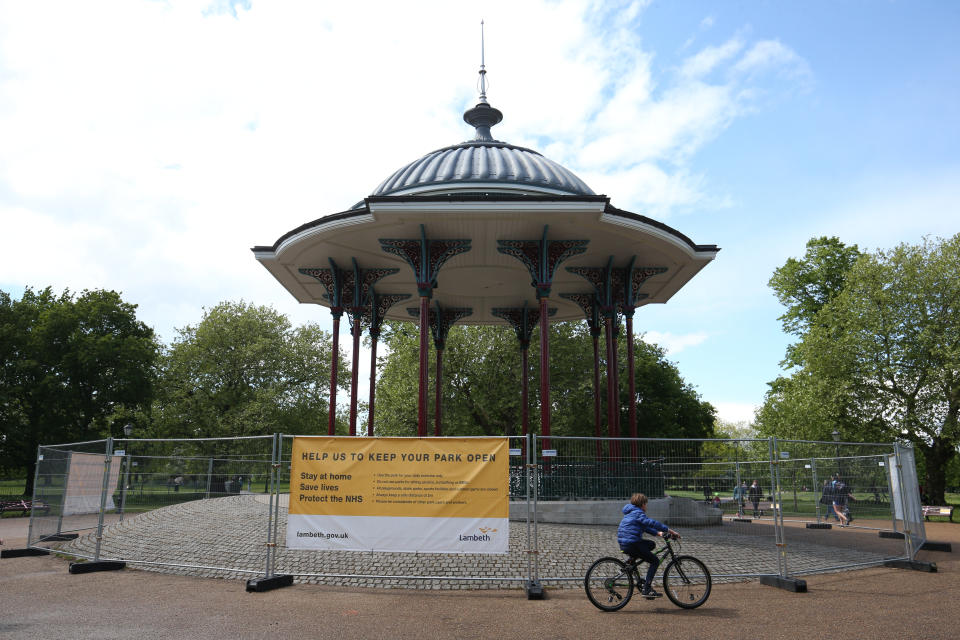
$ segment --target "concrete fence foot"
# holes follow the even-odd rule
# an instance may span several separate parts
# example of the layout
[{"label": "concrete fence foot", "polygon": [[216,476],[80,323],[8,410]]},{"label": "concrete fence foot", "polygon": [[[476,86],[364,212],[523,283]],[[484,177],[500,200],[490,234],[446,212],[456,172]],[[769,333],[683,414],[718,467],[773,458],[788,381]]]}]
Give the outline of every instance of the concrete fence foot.
[{"label": "concrete fence foot", "polygon": [[[920,550],[935,551],[950,553],[952,552],[952,544],[947,542],[926,541],[921,545]],[[879,531],[879,537],[884,538],[903,539],[904,534],[900,532],[890,531]]]},{"label": "concrete fence foot", "polygon": [[542,584],[536,580],[526,581],[525,586],[528,600],[541,600],[545,598],[545,593]]},{"label": "concrete fence foot", "polygon": [[33,556],[49,555],[50,551],[45,549],[24,548],[22,549],[9,549],[0,551],[0,558],[11,558]]},{"label": "concrete fence foot", "polygon": [[937,572],[937,568],[936,563],[932,563],[908,560],[889,560],[884,562],[884,566],[898,568],[908,569],[925,572]]},{"label": "concrete fence foot", "polygon": [[770,576],[761,576],[760,579],[761,584],[771,586],[797,593],[807,593],[807,585],[805,580],[790,577]]},{"label": "concrete fence foot", "polygon": [[70,574],[78,574],[95,572],[120,570],[125,568],[125,562],[113,561],[91,561],[89,562],[74,562],[69,564],[68,570]]},{"label": "concrete fence foot", "polygon": [[264,592],[293,585],[293,575],[275,575],[270,577],[262,577],[248,580],[246,584],[246,592]]},{"label": "concrete fence foot", "polygon": [[66,533],[64,534],[53,534],[45,536],[39,539],[41,542],[54,541],[68,541],[76,539],[80,536],[76,533]]}]

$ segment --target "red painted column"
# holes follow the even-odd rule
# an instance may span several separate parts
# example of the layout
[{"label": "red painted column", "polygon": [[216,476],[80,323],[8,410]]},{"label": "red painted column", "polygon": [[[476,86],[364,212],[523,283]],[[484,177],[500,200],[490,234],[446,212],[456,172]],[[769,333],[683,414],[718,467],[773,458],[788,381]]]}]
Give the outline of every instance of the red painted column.
[{"label": "red painted column", "polygon": [[522,369],[521,390],[521,406],[522,428],[522,435],[526,436],[528,432],[529,411],[528,408],[528,346],[521,345],[521,365]]},{"label": "red painted column", "polygon": [[540,313],[540,336],[541,340],[540,361],[540,373],[541,435],[544,439],[543,448],[550,448],[549,438],[550,434],[550,397],[549,374],[549,333],[548,310],[548,298],[544,296],[539,299]]},{"label": "red painted column", "polygon": [[330,382],[329,403],[328,435],[335,435],[336,399],[339,352],[339,338],[340,314],[334,311],[333,320],[332,353]]},{"label": "red painted column", "polygon": [[[635,439],[638,437],[637,414],[637,410],[635,386],[635,364],[633,330],[633,315],[631,314],[626,316],[628,373],[629,409],[629,419],[630,437]],[[633,442],[631,446],[631,454],[634,459],[637,457],[637,443]]]},{"label": "red painted column", "polygon": [[594,396],[594,414],[595,426],[596,450],[598,458],[602,456],[602,442],[598,439],[602,437],[601,426],[601,399],[599,394],[600,388],[599,340],[599,334],[592,334],[594,362],[594,378],[593,382]]},{"label": "red painted column", "polygon": [[622,434],[621,423],[621,410],[619,391],[619,353],[616,332],[612,335],[612,345],[611,352],[612,360],[613,392],[614,408],[613,412],[615,424],[615,430],[619,438]]},{"label": "red painted column", "polygon": [[[613,336],[613,318],[607,317],[605,321],[606,344],[607,350],[607,399],[608,405],[607,410],[609,438],[620,438],[617,418],[618,408],[616,372],[616,365],[615,342]],[[619,458],[620,446],[618,441],[612,440],[610,446],[610,454],[613,459]]]},{"label": "red painted column", "polygon": [[418,418],[418,437],[427,437],[427,400],[429,383],[428,378],[429,324],[429,296],[420,296],[420,323],[419,368]]},{"label": "red painted column", "polygon": [[376,372],[377,360],[377,348],[378,340],[375,335],[371,335],[371,358],[370,371],[369,394],[368,426],[367,431],[368,437],[373,437],[374,433],[374,419],[375,397]]},{"label": "red painted column", "polygon": [[352,360],[351,381],[350,422],[349,430],[350,436],[356,436],[357,411],[358,389],[358,372],[360,337],[362,329],[359,318],[354,318],[351,330],[353,341]]},{"label": "red painted column", "polygon": [[439,437],[441,435],[442,425],[441,389],[442,383],[442,359],[443,349],[436,349],[436,366],[435,389],[435,436]]},{"label": "red painted column", "polygon": [[613,345],[612,324],[612,319],[608,317],[605,320],[605,330],[607,370],[607,413],[608,437],[619,437],[616,427],[615,411],[616,403],[614,399],[615,389]]}]

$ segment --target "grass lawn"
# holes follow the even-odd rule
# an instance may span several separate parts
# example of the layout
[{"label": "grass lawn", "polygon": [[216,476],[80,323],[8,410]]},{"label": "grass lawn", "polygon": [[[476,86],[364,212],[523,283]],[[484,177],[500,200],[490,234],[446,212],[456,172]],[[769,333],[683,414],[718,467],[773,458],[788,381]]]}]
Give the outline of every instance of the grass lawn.
[{"label": "grass lawn", "polygon": [[[207,497],[205,487],[183,485],[178,492],[164,483],[148,483],[142,484],[131,483],[127,495],[125,509],[127,513],[140,513],[162,507]],[[815,517],[818,495],[813,492],[797,492],[787,491],[783,497],[784,517]],[[886,518],[890,516],[889,504],[885,501],[874,501],[871,496],[859,496],[860,500],[853,504],[853,513],[855,517]],[[21,498],[26,483],[24,479],[0,479],[0,499],[12,500]],[[672,496],[689,498],[699,501],[704,500],[703,492],[698,490],[685,491],[668,489],[667,493]],[[728,492],[721,494],[721,509],[726,513],[736,513],[736,506]],[[960,509],[960,493],[947,492],[945,496],[946,506],[953,506]],[[289,493],[289,481],[279,482],[279,493]],[[947,522],[951,520],[944,516],[931,516],[930,521]],[[115,505],[120,506],[121,492],[117,491],[114,497]],[[262,491],[264,487],[262,481],[251,487],[255,491]],[[3,514],[2,517],[17,517],[22,514],[12,512]],[[953,522],[960,523],[960,514],[954,514]],[[232,494],[212,493],[210,497],[218,497]],[[60,490],[53,491],[59,496]],[[769,502],[764,495],[764,502]]]}]

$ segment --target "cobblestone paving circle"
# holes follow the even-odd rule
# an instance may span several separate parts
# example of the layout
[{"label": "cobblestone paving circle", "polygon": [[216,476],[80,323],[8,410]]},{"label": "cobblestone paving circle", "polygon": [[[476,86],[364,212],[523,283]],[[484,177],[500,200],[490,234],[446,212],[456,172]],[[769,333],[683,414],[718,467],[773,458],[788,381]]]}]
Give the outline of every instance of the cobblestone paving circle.
[{"label": "cobblestone paving circle", "polygon": [[[447,554],[287,550],[285,546],[286,510],[281,508],[277,523],[276,574],[294,574],[296,582],[331,585],[427,589],[460,589],[521,588],[528,575],[528,563],[538,562],[540,580],[549,587],[581,588],[584,574],[592,562],[602,556],[622,557],[616,544],[616,526],[544,524],[536,526],[539,554],[527,553],[527,522],[510,522],[509,553],[502,555]],[[104,527],[100,553],[100,560],[125,560],[132,568],[181,575],[243,579],[264,575],[270,509],[261,496],[240,495],[187,502],[147,512]],[[746,535],[730,526],[679,529],[684,536],[681,553],[701,558],[718,582],[748,579],[752,576],[777,573],[777,548],[772,535]],[[878,553],[797,541],[789,545],[789,569],[794,573],[879,561]],[[62,553],[92,558],[96,548],[95,533],[57,546]]]}]

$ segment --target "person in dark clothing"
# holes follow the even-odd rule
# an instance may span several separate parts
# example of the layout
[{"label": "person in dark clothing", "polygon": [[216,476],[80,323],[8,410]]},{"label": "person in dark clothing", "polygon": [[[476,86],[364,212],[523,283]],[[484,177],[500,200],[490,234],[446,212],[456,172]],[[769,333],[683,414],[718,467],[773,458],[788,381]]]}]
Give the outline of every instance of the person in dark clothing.
[{"label": "person in dark clothing", "polygon": [[745,482],[741,482],[741,485],[735,487],[733,493],[733,498],[737,505],[737,516],[741,518],[744,516],[744,508],[747,497],[748,488]]},{"label": "person in dark clothing", "polygon": [[823,508],[823,518],[826,522],[832,516],[839,521],[839,516],[833,511],[833,498],[834,494],[833,485],[829,479],[825,479],[823,484],[821,497],[819,501]]},{"label": "person in dark clothing", "polygon": [[855,500],[850,492],[848,485],[838,477],[834,486],[833,505],[833,511],[837,514],[841,527],[849,526],[853,519],[850,513],[848,503]]},{"label": "person in dark clothing", "polygon": [[748,496],[753,505],[753,516],[758,518],[760,514],[759,505],[762,496],[762,491],[758,484],[757,480],[754,480],[748,490]]},{"label": "person in dark clothing", "polygon": [[652,585],[660,560],[653,552],[656,544],[653,540],[649,540],[642,538],[644,533],[661,536],[667,535],[678,539],[680,535],[662,523],[647,516],[645,510],[648,500],[644,493],[634,493],[629,503],[624,506],[622,510],[624,515],[618,528],[617,539],[622,551],[630,556],[631,560],[635,562],[637,557],[649,563],[648,569],[641,593],[646,599],[654,599],[662,595],[653,589]]}]

